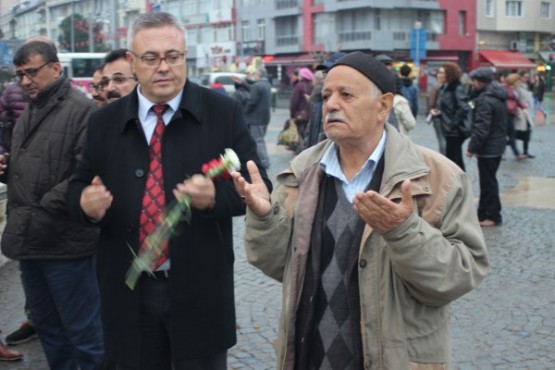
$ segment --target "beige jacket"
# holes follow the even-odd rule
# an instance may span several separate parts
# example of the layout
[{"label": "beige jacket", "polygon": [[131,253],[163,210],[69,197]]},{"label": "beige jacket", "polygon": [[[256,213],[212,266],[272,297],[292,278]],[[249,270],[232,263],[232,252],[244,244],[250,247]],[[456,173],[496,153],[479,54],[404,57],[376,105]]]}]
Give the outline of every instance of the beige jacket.
[{"label": "beige jacket", "polygon": [[[485,242],[475,211],[471,187],[466,174],[440,154],[415,145],[387,124],[387,137],[384,170],[380,193],[390,199],[401,199],[400,184],[406,179],[412,179],[411,189],[416,210],[399,228],[381,236],[366,225],[360,247],[359,272],[363,350],[365,369],[374,370],[429,369],[448,369],[450,357],[450,303],[476,287],[484,278],[489,268]],[[273,208],[269,215],[260,218],[247,211],[246,226],[246,247],[248,260],[269,276],[283,282],[283,301],[278,349],[278,369],[293,369],[296,310],[300,299],[320,181],[323,173],[317,164],[331,142],[325,141],[305,151],[293,160],[289,169],[278,176],[278,183],[272,194]]]}]

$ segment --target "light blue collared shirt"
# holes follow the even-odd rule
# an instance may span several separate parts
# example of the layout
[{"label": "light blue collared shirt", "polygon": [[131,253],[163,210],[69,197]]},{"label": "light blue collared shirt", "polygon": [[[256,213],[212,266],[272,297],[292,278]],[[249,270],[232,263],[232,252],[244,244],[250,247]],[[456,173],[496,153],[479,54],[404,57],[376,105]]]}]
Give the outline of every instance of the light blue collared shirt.
[{"label": "light blue collared shirt", "polygon": [[[138,112],[141,125],[146,137],[147,143],[150,143],[150,140],[156,125],[156,114],[150,109],[156,104],[149,100],[140,92],[140,84],[137,90],[138,96],[139,110]],[[164,113],[163,118],[164,124],[167,126],[174,114],[178,109],[182,98],[183,90],[181,90],[178,95],[166,103],[170,108]]]},{"label": "light blue collared shirt", "polygon": [[351,181],[347,180],[341,168],[335,144],[330,146],[324,154],[320,162],[320,167],[327,175],[335,177],[341,182],[342,188],[348,200],[352,203],[355,195],[360,192],[363,192],[371,181],[375,171],[376,165],[383,154],[385,149],[386,134],[385,129],[381,138],[376,148],[365,163]]}]

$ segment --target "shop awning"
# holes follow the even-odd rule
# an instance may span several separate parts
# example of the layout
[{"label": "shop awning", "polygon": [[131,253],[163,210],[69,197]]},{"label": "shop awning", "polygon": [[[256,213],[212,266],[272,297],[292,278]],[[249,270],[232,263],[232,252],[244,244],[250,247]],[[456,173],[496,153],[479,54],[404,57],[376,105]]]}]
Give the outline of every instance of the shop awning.
[{"label": "shop awning", "polygon": [[520,69],[535,68],[535,64],[528,59],[525,55],[519,52],[512,51],[498,50],[484,50],[479,52],[480,58],[483,62],[489,63],[498,69]]},{"label": "shop awning", "polygon": [[284,56],[280,55],[276,56],[270,61],[265,61],[265,65],[270,66],[275,66],[280,65],[284,66],[297,65],[310,65],[316,62],[314,58],[311,54],[299,54],[301,55],[296,55]]}]

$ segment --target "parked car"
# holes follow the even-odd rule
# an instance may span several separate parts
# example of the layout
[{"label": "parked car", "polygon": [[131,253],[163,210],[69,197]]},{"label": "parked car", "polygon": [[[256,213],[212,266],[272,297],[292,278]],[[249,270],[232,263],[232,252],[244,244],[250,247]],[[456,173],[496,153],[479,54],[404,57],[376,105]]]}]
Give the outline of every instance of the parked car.
[{"label": "parked car", "polygon": [[210,88],[211,85],[217,82],[223,84],[225,90],[228,95],[232,95],[235,90],[234,81],[231,77],[236,77],[242,80],[246,79],[246,75],[242,73],[222,72],[215,72],[211,73],[203,74],[200,85]]}]

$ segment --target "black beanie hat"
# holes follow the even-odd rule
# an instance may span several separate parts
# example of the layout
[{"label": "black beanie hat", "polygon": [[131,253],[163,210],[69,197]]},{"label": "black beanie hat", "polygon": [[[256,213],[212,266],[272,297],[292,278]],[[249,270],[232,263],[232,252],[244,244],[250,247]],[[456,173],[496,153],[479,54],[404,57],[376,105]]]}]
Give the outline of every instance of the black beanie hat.
[{"label": "black beanie hat", "polygon": [[372,57],[359,51],[355,51],[348,54],[337,60],[330,69],[330,70],[338,66],[343,65],[348,66],[355,69],[367,77],[371,81],[384,93],[395,93],[395,86],[396,80],[395,76],[384,64]]}]

